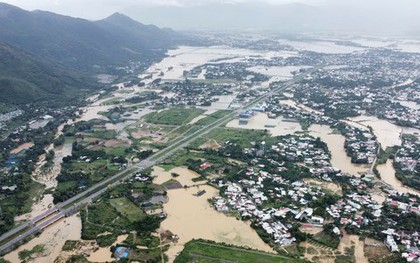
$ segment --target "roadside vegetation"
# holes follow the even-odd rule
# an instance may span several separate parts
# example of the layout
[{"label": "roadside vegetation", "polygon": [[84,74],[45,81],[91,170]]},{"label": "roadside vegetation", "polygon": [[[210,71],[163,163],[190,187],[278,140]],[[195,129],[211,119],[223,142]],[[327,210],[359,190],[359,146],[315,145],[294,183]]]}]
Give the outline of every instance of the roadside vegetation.
[{"label": "roadside vegetation", "polygon": [[199,263],[222,262],[255,263],[253,262],[266,263],[293,263],[306,262],[303,260],[282,256],[254,250],[247,248],[243,248],[230,245],[216,243],[211,241],[201,240],[194,240],[187,243],[184,249],[174,261],[176,263],[187,263],[194,262]]}]

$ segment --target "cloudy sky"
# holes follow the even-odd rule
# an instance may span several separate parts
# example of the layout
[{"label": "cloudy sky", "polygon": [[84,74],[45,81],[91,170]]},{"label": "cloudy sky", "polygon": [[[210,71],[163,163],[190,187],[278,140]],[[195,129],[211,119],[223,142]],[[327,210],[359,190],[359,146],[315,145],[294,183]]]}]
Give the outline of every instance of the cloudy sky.
[{"label": "cloudy sky", "polygon": [[[420,35],[420,21],[418,15],[420,8],[420,0],[7,0],[3,2],[15,5],[27,10],[44,10],[66,15],[93,20],[98,20],[106,17],[116,12],[120,12],[146,24],[153,24],[164,27],[169,27],[179,30],[202,29],[217,30],[221,28],[232,29],[275,29],[286,30],[328,31],[339,32],[343,30],[350,32],[355,31],[359,32],[363,31],[387,33],[392,31],[393,33],[410,32],[416,35]],[[300,3],[307,5],[291,6],[285,4]]]},{"label": "cloudy sky", "polygon": [[[62,14],[74,16],[89,19],[98,19],[103,18],[115,12],[121,11],[134,6],[151,6],[155,5],[162,6],[186,6],[199,5],[211,3],[241,3],[245,2],[252,3],[266,3],[276,5],[286,4],[296,2],[314,5],[323,5],[328,3],[326,2],[343,2],[343,0],[6,0],[5,2],[29,10],[33,10],[37,9],[50,11]],[[363,2],[374,1],[378,2],[395,1],[393,0],[350,0],[363,3]],[[394,0],[397,2],[415,2],[418,0]]]}]

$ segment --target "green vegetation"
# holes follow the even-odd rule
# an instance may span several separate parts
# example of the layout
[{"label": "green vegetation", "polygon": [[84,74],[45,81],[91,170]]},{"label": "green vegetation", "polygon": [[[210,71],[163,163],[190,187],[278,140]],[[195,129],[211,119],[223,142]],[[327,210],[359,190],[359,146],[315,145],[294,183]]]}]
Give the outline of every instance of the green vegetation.
[{"label": "green vegetation", "polygon": [[65,251],[70,251],[75,249],[80,245],[80,241],[76,240],[66,240],[65,244],[63,246],[62,250]]},{"label": "green vegetation", "polygon": [[175,108],[166,110],[156,113],[150,113],[144,117],[147,122],[156,124],[173,125],[180,125],[189,123],[193,119],[204,113],[204,110],[195,108]]},{"label": "green vegetation", "polygon": [[43,253],[45,249],[44,246],[45,245],[37,245],[30,250],[24,250],[19,252],[18,254],[21,261],[22,262],[27,262],[31,259],[32,255],[40,253]]},{"label": "green vegetation", "polygon": [[198,147],[204,143],[208,140],[213,139],[219,143],[223,143],[227,141],[234,141],[244,148],[251,146],[251,142],[255,142],[264,140],[268,142],[274,141],[276,138],[271,137],[267,130],[250,130],[246,129],[224,128],[220,127],[213,130],[207,134],[206,134],[201,138],[195,141],[191,145],[191,147]]},{"label": "green vegetation", "polygon": [[163,169],[165,169],[163,170],[167,172],[171,170],[172,170],[172,169],[177,167],[177,166],[170,164],[159,164],[158,166],[162,168]]},{"label": "green vegetation", "polygon": [[16,107],[12,105],[8,105],[4,103],[0,103],[0,114],[3,114],[8,112],[13,111],[17,109]]},{"label": "green vegetation", "polygon": [[[127,239],[122,243],[132,246],[130,254],[130,259],[135,260],[142,260],[146,258],[152,259],[156,262],[161,260],[160,248],[158,249],[160,243],[160,239],[151,235],[159,228],[162,217],[146,215],[140,205],[149,200],[156,191],[162,192],[162,187],[148,183],[143,183],[132,180],[114,187],[100,197],[100,199],[94,202],[81,211],[82,227],[82,238],[89,240],[96,240],[99,246],[104,247],[110,246],[116,241],[118,236],[124,234],[129,234]],[[139,250],[136,246],[145,246],[149,249],[143,249]]]},{"label": "green vegetation", "polygon": [[110,246],[117,240],[117,236],[112,234],[108,235],[101,235],[96,238],[97,244],[101,247],[105,247]]},{"label": "green vegetation", "polygon": [[218,244],[213,242],[201,240],[194,240],[187,243],[184,249],[179,256],[175,259],[174,263],[182,263],[197,262],[197,263],[224,262],[255,263],[253,262],[266,263],[297,262],[295,263],[306,262],[299,259],[257,251],[249,249],[226,245],[224,244]]},{"label": "green vegetation", "polygon": [[89,262],[84,255],[73,255],[69,258],[71,259],[68,259],[67,263],[87,263]]},{"label": "green vegetation", "polygon": [[0,110],[9,110],[14,108],[14,105],[30,103],[43,103],[48,102],[50,106],[59,106],[74,100],[81,99],[80,92],[86,93],[86,87],[91,88],[99,87],[93,81],[84,75],[70,70],[65,70],[62,66],[56,65],[47,60],[37,57],[6,44],[0,44],[0,56],[2,59],[0,62],[0,91],[2,95],[0,98]]},{"label": "green vegetation", "polygon": [[119,198],[112,199],[111,198],[110,203],[117,211],[118,212],[122,214],[126,217],[132,222],[138,221],[144,219],[145,215],[141,209],[132,202],[125,197],[121,197]]},{"label": "green vegetation", "polygon": [[380,164],[384,164],[389,159],[393,159],[398,149],[398,147],[394,146],[392,147],[388,147],[384,150],[380,149],[379,156],[378,154],[378,159],[377,163]]},{"label": "green vegetation", "polygon": [[195,123],[195,125],[199,125],[204,126],[214,122],[215,121],[222,118],[232,112],[231,110],[219,110],[215,112],[202,119],[201,119]]},{"label": "green vegetation", "polygon": [[313,236],[312,239],[317,242],[328,247],[330,247],[336,249],[338,246],[340,242],[340,237],[332,232],[332,229],[331,231],[328,229],[334,226],[327,225],[325,226],[324,227],[324,231]]}]

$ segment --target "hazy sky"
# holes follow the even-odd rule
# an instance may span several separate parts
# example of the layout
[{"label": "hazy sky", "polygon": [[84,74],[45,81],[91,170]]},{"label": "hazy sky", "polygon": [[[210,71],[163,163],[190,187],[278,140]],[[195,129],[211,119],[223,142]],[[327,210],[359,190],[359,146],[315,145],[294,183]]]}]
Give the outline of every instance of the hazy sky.
[{"label": "hazy sky", "polygon": [[[158,5],[187,6],[204,4],[209,3],[239,3],[246,2],[253,3],[284,4],[298,2],[313,5],[319,5],[330,4],[334,2],[346,2],[343,0],[6,0],[5,2],[29,10],[33,10],[37,9],[50,11],[62,14],[91,19],[99,19],[118,11],[126,9],[132,6],[151,5]],[[349,2],[358,2],[364,5],[368,2],[375,2],[379,3],[388,2],[397,2],[401,4],[405,2],[415,3],[420,1],[416,0],[352,0]]]},{"label": "hazy sky", "polygon": [[[317,27],[321,29],[329,28],[353,30],[368,29],[372,31],[386,31],[391,29],[395,32],[409,31],[414,32],[420,32],[420,21],[418,17],[420,9],[420,0],[6,0],[5,2],[29,10],[39,9],[86,19],[97,20],[104,18],[116,12],[121,12],[143,23],[180,29],[208,28],[215,22],[220,22],[216,29],[226,26],[232,28],[238,25],[246,25],[246,29],[253,26],[264,28],[269,25],[271,18],[272,27],[277,28],[284,24],[300,25],[310,29],[313,22],[318,22]],[[289,16],[283,13],[279,16],[281,12],[280,4],[302,3],[315,7],[309,14],[307,8],[296,7]],[[279,6],[277,8],[268,6],[266,4]],[[201,8],[200,5],[213,4]],[[214,5],[223,3],[231,5]],[[250,25],[246,23],[256,22]]]}]

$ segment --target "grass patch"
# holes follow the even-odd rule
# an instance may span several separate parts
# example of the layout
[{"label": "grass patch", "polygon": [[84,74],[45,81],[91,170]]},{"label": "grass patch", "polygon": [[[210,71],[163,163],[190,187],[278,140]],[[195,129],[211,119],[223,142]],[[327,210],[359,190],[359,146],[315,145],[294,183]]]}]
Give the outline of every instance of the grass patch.
[{"label": "grass patch", "polygon": [[141,220],[145,218],[145,215],[142,210],[128,199],[125,197],[120,197],[122,198],[110,199],[110,203],[118,212],[122,214],[131,222],[135,222]]},{"label": "grass patch", "polygon": [[198,116],[204,113],[204,110],[195,108],[185,109],[187,108],[174,108],[172,109],[166,110],[156,113],[150,113],[144,117],[147,122],[156,124],[173,125],[180,125],[188,123],[193,119]]},{"label": "grass patch", "polygon": [[126,147],[106,147],[105,150],[106,153],[110,155],[117,156],[124,156],[126,155],[126,151],[124,151],[128,148]]},{"label": "grass patch", "polygon": [[[255,142],[264,140],[264,141],[268,142],[276,139],[271,137],[268,131],[260,130],[242,129],[228,128],[224,128],[220,127],[213,130],[209,133],[203,136],[203,138],[216,140],[219,144],[229,141],[234,141],[238,143],[242,147],[246,148],[251,146],[251,142]],[[200,143],[204,140],[200,140],[192,143],[191,147],[198,147],[203,143]]]},{"label": "grass patch", "polygon": [[313,240],[323,245],[336,249],[338,246],[340,242],[340,238],[336,235],[332,234],[330,235],[324,231],[322,232],[317,234],[312,237]]},{"label": "grass patch", "polygon": [[392,147],[388,147],[384,150],[381,149],[378,155],[378,159],[377,163],[379,164],[383,164],[386,163],[387,160],[394,157],[398,149],[398,147],[394,146]]},{"label": "grass patch", "polygon": [[200,120],[195,123],[195,125],[199,125],[204,126],[214,122],[215,121],[222,118],[232,112],[231,110],[219,110],[215,112]]},{"label": "grass patch", "polygon": [[177,167],[177,166],[170,164],[159,164],[158,166],[163,169],[167,172]]},{"label": "grass patch", "polygon": [[18,252],[19,258],[22,262],[26,262],[31,259],[34,254],[43,253],[45,250],[44,245],[36,245],[35,247],[30,250],[25,250]]},{"label": "grass patch", "polygon": [[65,251],[71,251],[75,249],[80,245],[80,241],[74,240],[66,240],[65,244],[63,246],[62,250]]},{"label": "grass patch", "polygon": [[101,247],[105,247],[110,246],[117,240],[117,236],[112,234],[110,235],[102,235],[97,237],[96,240],[97,244]]},{"label": "grass patch", "polygon": [[295,262],[299,263],[305,261],[295,258],[291,258],[284,256],[278,255],[232,246],[228,246],[220,244],[204,241],[193,240],[185,245],[184,249],[179,256],[175,259],[174,263],[180,263],[195,262],[199,263],[210,262],[227,262],[250,263],[258,262],[261,263],[272,263]]},{"label": "grass patch", "polygon": [[22,210],[25,214],[25,212],[30,212],[31,210],[32,204],[36,201],[42,198],[42,192],[43,192],[45,188],[43,184],[36,182],[31,182],[31,186],[28,193],[29,198],[27,198],[23,204]]}]

